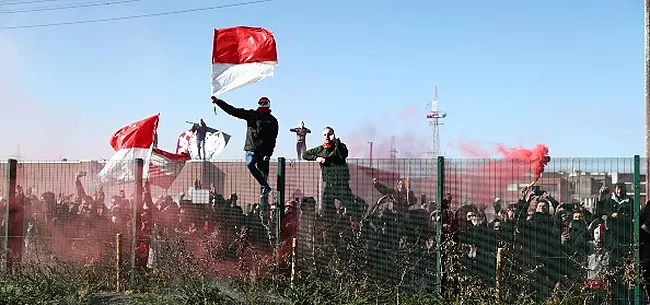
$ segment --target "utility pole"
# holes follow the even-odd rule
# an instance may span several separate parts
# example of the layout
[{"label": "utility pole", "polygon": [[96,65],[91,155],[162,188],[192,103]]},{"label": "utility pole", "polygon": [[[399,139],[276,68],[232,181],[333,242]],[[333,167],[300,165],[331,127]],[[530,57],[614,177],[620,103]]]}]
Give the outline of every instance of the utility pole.
[{"label": "utility pole", "polygon": [[644,37],[645,35],[644,44],[644,52],[645,58],[644,62],[645,78],[645,99],[646,121],[646,126],[645,130],[646,136],[646,175],[645,179],[646,183],[645,187],[646,201],[648,200],[648,194],[650,194],[650,183],[648,183],[648,171],[650,171],[650,0],[645,0],[644,11],[645,22],[644,23]]},{"label": "utility pole", "polygon": [[650,171],[650,0],[645,0],[645,7],[644,11],[645,21],[645,43],[644,41],[645,61],[644,69],[645,71],[645,139],[646,169],[645,186],[646,202],[648,199],[648,194],[650,194],[650,183],[648,183],[648,171]]}]

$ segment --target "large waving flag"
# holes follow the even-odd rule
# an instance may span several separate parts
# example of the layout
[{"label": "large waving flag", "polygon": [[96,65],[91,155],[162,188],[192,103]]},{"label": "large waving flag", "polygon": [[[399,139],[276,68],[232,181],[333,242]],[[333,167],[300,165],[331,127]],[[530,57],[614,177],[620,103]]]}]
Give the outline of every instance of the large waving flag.
[{"label": "large waving flag", "polygon": [[257,82],[274,75],[274,69],[278,62],[277,57],[276,43],[273,34],[264,28],[255,27],[239,26],[214,30],[211,79],[212,95],[216,96],[243,86]]},{"label": "large waving flag", "polygon": [[154,140],[154,135],[157,129],[160,114],[155,115],[133,123],[123,127],[113,134],[110,140],[110,144],[116,152],[100,172],[99,171],[98,177],[101,183],[112,182],[126,182],[135,180],[135,172],[136,168],[134,160],[140,158],[144,160],[143,177],[148,177],[150,156]]},{"label": "large waving flag", "polygon": [[168,152],[158,148],[154,147],[151,154],[149,174],[148,180],[151,185],[157,186],[168,189],[182,170],[187,160],[189,159],[189,155],[185,154],[176,154]]},{"label": "large waving flag", "polygon": [[[226,147],[231,137],[229,134],[210,127],[206,127],[205,148],[206,160],[216,160],[216,158]],[[199,157],[197,143],[196,134],[190,130],[187,130],[179,135],[177,142],[176,154],[188,154],[190,159],[200,159]]]}]

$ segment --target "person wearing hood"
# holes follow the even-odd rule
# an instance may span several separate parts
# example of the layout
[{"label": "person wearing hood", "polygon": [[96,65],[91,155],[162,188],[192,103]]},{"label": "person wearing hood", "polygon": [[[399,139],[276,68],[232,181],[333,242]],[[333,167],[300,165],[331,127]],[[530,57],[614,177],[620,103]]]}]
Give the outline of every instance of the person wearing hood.
[{"label": "person wearing hood", "polygon": [[632,217],[633,199],[627,193],[627,189],[625,183],[616,183],[614,186],[614,191],[610,192],[606,187],[601,188],[599,202],[598,200],[596,213],[597,219],[592,224],[592,229],[596,225],[603,224],[609,232],[610,230],[613,238],[609,241],[621,245],[628,245],[632,240],[632,225],[631,221]]}]

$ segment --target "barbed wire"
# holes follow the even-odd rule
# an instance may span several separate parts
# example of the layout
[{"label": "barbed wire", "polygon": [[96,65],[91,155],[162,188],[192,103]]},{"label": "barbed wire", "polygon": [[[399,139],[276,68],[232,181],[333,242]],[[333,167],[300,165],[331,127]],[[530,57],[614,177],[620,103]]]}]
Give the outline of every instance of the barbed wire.
[{"label": "barbed wire", "polygon": [[178,14],[182,14],[202,11],[222,9],[257,4],[274,1],[272,0],[255,0],[257,1],[240,2],[228,4],[207,7],[191,9],[144,14],[98,19],[53,23],[39,24],[35,24],[12,26],[0,27],[0,31],[7,30],[25,29],[29,28],[50,27],[69,25],[107,22],[128,20],[135,19],[155,17]]}]

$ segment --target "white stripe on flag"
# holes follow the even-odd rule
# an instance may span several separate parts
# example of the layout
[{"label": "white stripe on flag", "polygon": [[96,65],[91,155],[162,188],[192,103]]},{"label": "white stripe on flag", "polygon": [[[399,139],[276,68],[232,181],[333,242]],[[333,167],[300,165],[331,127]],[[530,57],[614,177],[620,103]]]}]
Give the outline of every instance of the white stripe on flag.
[{"label": "white stripe on flag", "polygon": [[101,183],[121,183],[135,181],[136,169],[136,159],[140,158],[144,160],[143,175],[144,178],[148,177],[150,157],[152,148],[124,148],[117,151],[105,165],[103,169],[99,172],[98,177]]},{"label": "white stripe on flag", "polygon": [[274,75],[274,72],[277,62],[252,62],[254,63],[234,64],[229,64],[217,63],[212,65],[211,79],[212,95],[216,96],[235,89],[257,82]]}]

